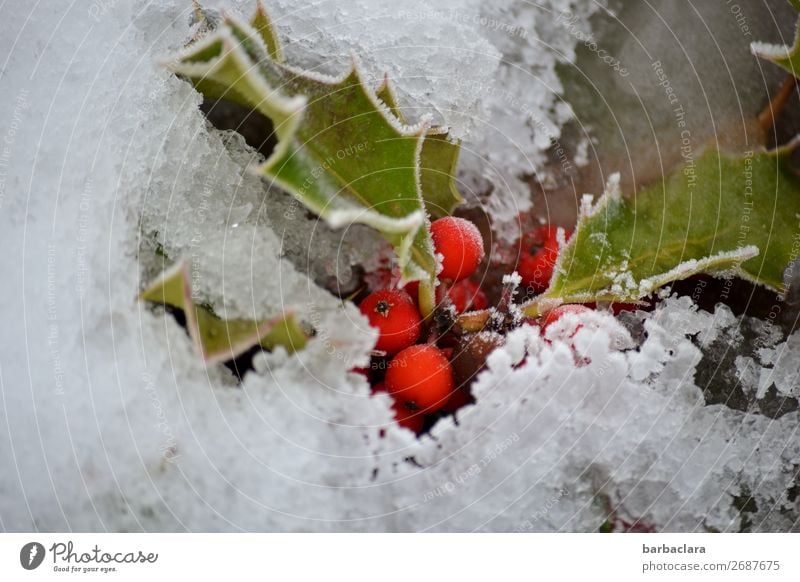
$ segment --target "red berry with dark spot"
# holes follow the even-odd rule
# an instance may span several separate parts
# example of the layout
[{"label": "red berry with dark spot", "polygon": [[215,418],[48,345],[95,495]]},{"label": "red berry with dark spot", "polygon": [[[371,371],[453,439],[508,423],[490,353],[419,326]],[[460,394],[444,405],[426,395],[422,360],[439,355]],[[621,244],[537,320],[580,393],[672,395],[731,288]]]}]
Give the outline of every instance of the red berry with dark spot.
[{"label": "red berry with dark spot", "polygon": [[476,270],[484,255],[483,239],[477,227],[471,222],[465,219],[456,217],[445,217],[434,221],[431,225],[431,234],[436,252],[442,255],[442,269],[438,276],[442,279],[460,280],[470,276]]},{"label": "red berry with dark spot", "polygon": [[380,333],[375,349],[384,351],[391,355],[396,353],[414,344],[419,338],[421,331],[421,316],[413,300],[405,291],[396,289],[388,289],[374,292],[366,297],[361,303],[359,307],[361,311],[368,319],[371,326],[377,328]]},{"label": "red berry with dark spot", "polygon": [[444,354],[433,345],[416,345],[399,352],[390,363],[385,378],[385,384],[388,391],[398,402],[402,402],[409,408],[430,413],[444,406],[454,388],[452,368]]},{"label": "red berry with dark spot", "polygon": [[481,289],[479,285],[467,279],[465,279],[454,284],[448,291],[448,295],[450,299],[455,307],[457,313],[463,313],[467,311],[486,309],[488,306],[488,299]]}]

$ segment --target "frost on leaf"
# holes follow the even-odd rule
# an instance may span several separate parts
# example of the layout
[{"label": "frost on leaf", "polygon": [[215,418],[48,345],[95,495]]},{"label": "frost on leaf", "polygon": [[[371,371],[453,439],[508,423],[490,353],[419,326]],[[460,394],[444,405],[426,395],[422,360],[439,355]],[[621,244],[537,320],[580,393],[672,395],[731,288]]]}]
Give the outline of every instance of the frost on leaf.
[{"label": "frost on leaf", "polygon": [[[449,214],[463,200],[455,185],[453,177],[456,171],[460,148],[459,142],[450,139],[446,128],[436,126],[429,129],[422,148],[420,163],[421,167],[421,188],[427,211],[434,217],[438,218]],[[376,91],[377,96],[385,103],[402,124],[408,123],[398,106],[396,96],[390,84],[389,77],[385,76],[383,81]]]},{"label": "frost on leaf", "polygon": [[261,6],[251,26],[227,15],[215,30],[194,43],[167,64],[175,73],[190,80],[205,97],[230,100],[262,113],[272,121],[278,142],[270,157],[256,171],[292,195],[335,228],[361,222],[378,230],[394,246],[404,280],[425,280],[421,289],[431,295],[437,266],[428,229],[424,192],[431,207],[450,209],[447,197],[453,197],[452,174],[458,146],[448,141],[443,129],[431,127],[427,118],[414,127],[406,124],[365,82],[354,58],[348,72],[336,78],[300,70],[280,62],[279,41]]},{"label": "frost on leaf", "polygon": [[[755,42],[751,43],[751,51],[754,55],[772,62],[782,67],[792,75],[797,76],[800,71],[800,18],[798,18],[794,42],[791,47],[787,45],[776,45],[760,42]],[[800,0],[788,0],[796,9],[800,10]]]},{"label": "frost on leaf", "polygon": [[303,348],[306,343],[306,337],[291,313],[272,319],[261,321],[239,319],[223,320],[206,307],[193,303],[188,270],[185,264],[179,263],[168,270],[141,293],[140,299],[169,306],[181,310],[184,314],[189,334],[207,364],[217,363],[235,358],[253,346],[259,344],[268,349],[281,345],[290,353]]},{"label": "frost on leaf", "polygon": [[742,277],[775,290],[783,290],[783,273],[796,254],[792,249],[800,213],[800,179],[786,166],[786,157],[793,145],[774,152],[758,151],[735,157],[710,148],[689,165],[667,176],[663,181],[643,189],[634,196],[622,196],[616,179],[610,180],[606,192],[594,207],[584,205],[575,234],[561,252],[548,290],[526,307],[526,313],[534,315],[543,309],[544,302],[587,302],[594,301],[633,302],[648,295],[661,286],[700,273]]}]

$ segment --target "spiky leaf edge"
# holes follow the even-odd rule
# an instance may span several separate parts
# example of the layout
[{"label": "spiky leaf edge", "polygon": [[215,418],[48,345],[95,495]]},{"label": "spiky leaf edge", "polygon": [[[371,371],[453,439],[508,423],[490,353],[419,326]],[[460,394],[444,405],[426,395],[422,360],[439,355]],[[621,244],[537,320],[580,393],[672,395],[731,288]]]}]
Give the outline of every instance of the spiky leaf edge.
[{"label": "spiky leaf edge", "polygon": [[[234,359],[259,343],[267,349],[272,349],[278,345],[283,346],[290,354],[305,347],[307,339],[292,313],[288,312],[279,317],[261,321],[241,320],[223,320],[204,306],[195,304],[193,300],[188,267],[185,262],[179,262],[166,270],[139,295],[139,300],[170,306],[181,310],[184,314],[189,335],[206,364],[210,365]],[[222,340],[223,348],[212,348],[212,337],[221,329],[226,333]],[[234,327],[241,329],[236,333],[232,332]],[[253,331],[240,331],[251,327]],[[214,342],[219,343],[219,337]]]},{"label": "spiky leaf edge", "polygon": [[[619,185],[619,174],[612,174],[606,184],[605,190],[596,204],[592,205],[590,201],[585,200],[581,206],[575,232],[571,240],[561,247],[548,288],[543,294],[522,305],[522,311],[526,317],[534,318],[564,303],[612,302],[627,303],[636,303],[656,290],[672,282],[690,277],[697,274],[709,274],[724,278],[738,277],[777,292],[781,291],[776,286],[754,276],[740,267],[743,263],[759,255],[759,249],[753,245],[744,246],[682,263],[662,274],[640,280],[637,295],[620,295],[605,291],[584,293],[560,294],[554,291],[554,286],[559,280],[561,274],[568,271],[566,263],[569,259],[569,254],[564,252],[567,247],[574,248],[578,240],[581,226],[616,203],[622,203],[622,195]],[[762,155],[770,155],[775,157],[777,163],[785,163],[787,158],[800,144],[800,135],[787,144],[777,149],[762,152]]]},{"label": "spiky leaf edge", "polygon": [[[751,42],[751,54],[774,63],[796,77],[800,74],[800,17],[799,15],[795,29],[795,36],[792,46],[784,45],[776,45],[760,42]],[[800,10],[800,0],[789,0],[789,2],[795,9]]]},{"label": "spiky leaf edge", "polygon": [[[178,75],[202,78],[195,85],[201,92],[219,98],[229,94],[273,120],[278,141],[270,157],[253,171],[271,178],[282,188],[293,195],[336,228],[357,222],[366,224],[384,233],[404,235],[402,243],[395,246],[404,281],[420,280],[420,300],[423,311],[432,310],[434,303],[433,296],[435,261],[428,261],[424,268],[414,268],[411,261],[415,238],[422,228],[427,237],[427,217],[423,211],[417,211],[398,219],[363,208],[329,210],[327,205],[310,203],[291,185],[273,176],[274,170],[289,152],[306,104],[305,98],[298,96],[289,98],[272,89],[255,72],[259,69],[242,47],[242,39],[246,40],[249,49],[255,51],[259,59],[269,57],[264,38],[250,26],[225,13],[224,22],[238,31],[240,38],[236,39],[231,29],[221,26],[207,36],[196,41],[173,57],[162,61],[164,65]],[[370,90],[361,73],[357,59],[353,56],[351,69],[338,78],[300,70],[285,64],[280,65],[290,72],[332,86],[341,83],[351,75],[356,77],[359,87],[387,122],[404,138],[414,138],[418,140],[415,170],[417,195],[424,209],[425,202],[421,185],[421,165],[422,147],[428,133],[435,136],[441,133],[441,129],[431,129],[429,120],[425,119],[415,126],[405,125],[376,94]],[[242,74],[223,87],[203,81],[218,67],[222,67],[226,58],[231,58]],[[231,86],[243,78],[257,94],[267,95],[269,99],[250,100]],[[428,239],[427,243],[432,257],[432,246]],[[278,42],[276,37],[270,36],[271,42]]]}]

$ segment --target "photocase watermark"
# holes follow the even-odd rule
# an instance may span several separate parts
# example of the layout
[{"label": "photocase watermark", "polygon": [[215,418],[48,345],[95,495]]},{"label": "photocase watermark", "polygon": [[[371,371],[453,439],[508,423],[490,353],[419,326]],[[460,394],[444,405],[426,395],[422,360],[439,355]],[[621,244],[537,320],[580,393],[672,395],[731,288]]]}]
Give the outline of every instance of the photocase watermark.
[{"label": "photocase watermark", "polygon": [[118,572],[118,565],[152,564],[159,559],[159,553],[141,551],[119,552],[105,551],[96,544],[90,549],[83,551],[76,551],[74,544],[71,540],[65,543],[56,541],[48,550],[52,558],[53,571],[61,573],[107,573]]},{"label": "photocase watermark", "polygon": [[460,10],[449,10],[430,9],[419,11],[410,11],[402,10],[393,17],[406,20],[424,21],[451,22],[470,25],[476,25],[494,31],[499,31],[507,35],[523,38],[527,38],[527,32],[524,28],[504,21],[474,13],[470,13]]},{"label": "photocase watermark", "polygon": [[437,498],[452,494],[458,487],[462,486],[481,473],[495,460],[515,443],[519,441],[521,437],[516,433],[512,433],[509,437],[498,443],[487,452],[475,463],[451,479],[431,490],[427,491],[423,494],[423,502],[427,502]]},{"label": "photocase watermark", "polygon": [[41,566],[49,554],[53,572],[74,574],[83,573],[115,573],[123,565],[143,565],[156,563],[159,557],[158,553],[139,550],[133,551],[106,551],[96,544],[87,550],[77,549],[73,541],[57,542],[52,544],[49,549],[45,549],[44,545],[38,542],[28,542],[20,550],[19,558],[21,567],[26,570],[34,570]]},{"label": "photocase watermark", "polygon": [[177,443],[174,434],[168,421],[154,383],[151,376],[147,373],[143,373],[140,378],[144,384],[144,389],[147,394],[155,411],[157,421],[154,426],[162,435],[164,439],[158,447],[164,460],[170,463],[174,463],[180,456],[177,452]]},{"label": "photocase watermark", "polygon": [[35,542],[29,542],[23,546],[20,552],[20,565],[26,570],[33,570],[39,567],[45,558],[46,552],[44,547],[41,543]]},{"label": "photocase watermark", "polygon": [[30,93],[28,89],[23,89],[20,90],[15,99],[9,123],[0,145],[0,209],[2,209],[5,200],[8,169],[12,155],[13,146],[16,139],[16,135],[23,120],[23,115],[25,111],[29,106],[28,97]]},{"label": "photocase watermark", "polygon": [[569,491],[565,488],[561,488],[556,494],[548,498],[540,508],[531,514],[515,528],[515,532],[518,533],[528,532],[534,529],[536,523],[544,518],[550,511],[554,507],[565,497],[569,496]]},{"label": "photocase watermark", "polygon": [[588,50],[595,54],[597,58],[623,77],[627,77],[630,73],[622,64],[620,60],[601,47],[592,34],[583,31],[578,27],[579,16],[567,11],[560,13],[556,19],[556,23],[563,26],[567,30],[568,34],[584,45]]}]

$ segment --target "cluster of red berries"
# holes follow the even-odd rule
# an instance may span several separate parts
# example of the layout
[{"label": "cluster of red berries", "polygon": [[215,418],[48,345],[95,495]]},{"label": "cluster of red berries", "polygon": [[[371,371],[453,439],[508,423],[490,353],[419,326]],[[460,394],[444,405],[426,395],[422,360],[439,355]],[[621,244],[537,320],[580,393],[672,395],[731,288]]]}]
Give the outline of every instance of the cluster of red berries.
[{"label": "cluster of red berries", "polygon": [[[412,282],[405,289],[387,288],[373,292],[360,302],[360,310],[379,333],[375,349],[381,355],[374,356],[370,371],[362,370],[373,383],[373,392],[386,391],[394,398],[393,409],[397,423],[419,434],[428,420],[442,414],[452,413],[473,400],[468,385],[484,365],[486,356],[504,340],[499,333],[474,334],[472,338],[458,340],[447,334],[433,334],[426,343],[421,337],[423,331],[423,319],[418,306],[418,284]],[[474,224],[462,218],[446,217],[431,223],[431,234],[440,265],[437,302],[448,302],[457,313],[488,308],[488,300],[479,285],[469,279],[483,259],[484,247],[482,236]],[[557,228],[548,225],[534,228],[518,240],[521,257],[516,267],[523,283],[531,292],[541,293],[548,287],[558,257],[560,244]],[[570,304],[558,307],[550,311],[537,321],[543,331],[567,313],[580,314],[595,306]],[[564,231],[564,241],[571,235],[570,231]]]},{"label": "cluster of red berries", "polygon": [[[382,381],[373,386],[375,391],[386,390],[395,400],[394,408],[396,420],[399,424],[416,432],[421,432],[426,416],[446,408],[451,398],[463,399],[456,389],[450,359],[453,350],[430,343],[418,344],[422,331],[422,317],[415,300],[419,287],[409,286],[413,296],[403,289],[385,289],[373,292],[360,303],[360,310],[368,318],[370,325],[378,330],[379,336],[375,348],[389,358]],[[488,302],[478,285],[466,279],[475,272],[484,255],[483,239],[477,227],[465,218],[446,217],[432,222],[431,233],[435,249],[441,264],[439,278],[448,290],[447,295],[457,312],[487,308]]]}]

